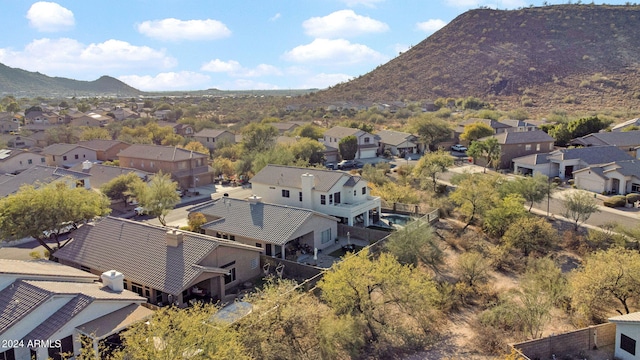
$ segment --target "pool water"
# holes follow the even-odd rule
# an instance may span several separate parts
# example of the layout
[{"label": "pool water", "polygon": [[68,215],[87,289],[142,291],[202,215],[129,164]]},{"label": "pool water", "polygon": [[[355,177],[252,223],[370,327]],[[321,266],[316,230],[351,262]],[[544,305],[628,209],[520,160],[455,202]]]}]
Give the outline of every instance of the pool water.
[{"label": "pool water", "polygon": [[409,216],[405,215],[397,214],[390,214],[386,215],[382,215],[381,218],[388,221],[398,225],[405,225],[410,222],[414,220],[414,219]]}]

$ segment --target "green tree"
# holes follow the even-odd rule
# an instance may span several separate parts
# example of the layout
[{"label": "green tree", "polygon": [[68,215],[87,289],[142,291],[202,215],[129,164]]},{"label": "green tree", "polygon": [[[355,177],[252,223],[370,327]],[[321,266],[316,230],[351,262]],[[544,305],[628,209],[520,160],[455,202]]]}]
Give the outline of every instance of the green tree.
[{"label": "green tree", "polygon": [[498,201],[499,197],[496,187],[496,178],[492,176],[487,176],[484,174],[469,174],[458,179],[454,178],[452,180],[457,187],[450,195],[450,200],[458,206],[457,208],[466,218],[466,224],[461,230],[462,233],[475,220],[476,216],[483,216],[487,210],[493,208]]},{"label": "green tree", "polygon": [[98,127],[83,127],[81,134],[79,138],[80,140],[85,141],[97,139],[108,140],[112,140],[111,134],[109,132],[106,128]]},{"label": "green tree", "polygon": [[242,129],[243,140],[242,141],[245,149],[249,152],[259,152],[267,150],[274,146],[276,138],[279,134],[278,130],[274,126],[269,124],[251,123]]},{"label": "green tree", "polygon": [[613,309],[623,315],[621,310],[616,308],[616,303],[621,306],[626,314],[630,313],[630,305],[640,300],[640,255],[637,251],[627,250],[620,248],[612,248],[605,251],[597,251],[586,258],[581,267],[574,271],[569,278],[572,302],[574,307],[589,323],[605,321],[608,313]]},{"label": "green tree", "polygon": [[48,145],[60,143],[74,144],[78,142],[79,138],[76,133],[75,129],[70,126],[66,125],[67,126],[59,126],[51,127],[45,130],[45,138]]},{"label": "green tree", "polygon": [[339,152],[342,159],[347,160],[353,160],[357,154],[358,148],[358,141],[355,136],[351,135],[343,138],[339,141]]},{"label": "green tree", "polygon": [[490,126],[482,122],[477,122],[464,126],[464,130],[460,136],[460,139],[467,141],[472,142],[481,138],[493,135],[496,132]]},{"label": "green tree", "polygon": [[439,247],[435,237],[434,230],[427,224],[412,223],[411,225],[404,228],[391,234],[385,245],[386,249],[397,258],[400,263],[413,265],[415,268],[421,262],[438,273],[440,268],[444,263],[444,251]]},{"label": "green tree", "polygon": [[490,275],[491,265],[486,256],[476,251],[464,252],[459,257],[456,266],[456,271],[459,281],[463,283],[470,288],[476,291],[478,286],[486,283],[489,279]]},{"label": "green tree", "polygon": [[233,162],[227,158],[223,157],[216,157],[213,161],[211,165],[213,169],[216,176],[222,175],[227,178],[231,177],[235,174],[235,170]]},{"label": "green tree", "polygon": [[580,224],[581,224],[588,220],[593,213],[599,212],[597,200],[590,193],[583,191],[573,191],[564,195],[563,202],[562,200],[565,209],[563,216],[573,221],[574,225],[574,230],[578,231]]},{"label": "green tree", "polygon": [[58,248],[61,246],[57,235],[69,224],[79,224],[97,217],[107,215],[110,211],[108,199],[102,194],[79,187],[70,188],[69,183],[75,184],[71,178],[39,187],[31,185],[23,185],[17,193],[8,196],[0,200],[0,233],[3,239],[21,238],[30,236],[34,238],[52,255],[55,251],[45,241],[45,232],[51,232],[56,239]]},{"label": "green tree", "polygon": [[323,144],[322,144],[316,140],[308,138],[300,138],[294,143],[286,145],[281,151],[289,151],[293,156],[296,160],[301,160],[302,162],[314,164],[321,163],[324,159],[324,155],[323,153],[325,148]]},{"label": "green tree", "polygon": [[147,183],[138,184],[132,189],[132,193],[136,198],[142,207],[151,215],[157,217],[162,226],[166,226],[165,216],[180,202],[180,196],[176,193],[177,187],[177,183],[172,181],[170,175],[159,172]]},{"label": "green tree", "polygon": [[184,147],[185,149],[200,153],[205,154],[210,157],[210,152],[208,148],[206,147],[201,143],[197,141],[189,141]]},{"label": "green tree", "polygon": [[576,138],[584,136],[592,133],[596,133],[602,130],[607,128],[611,123],[611,121],[604,121],[598,118],[598,116],[594,116],[592,117],[582,118],[568,122],[567,129],[571,133],[571,138]]},{"label": "green tree", "polygon": [[218,310],[214,305],[201,305],[197,303],[193,306],[185,309],[174,307],[163,307],[156,311],[151,319],[146,322],[140,321],[121,334],[123,349],[116,351],[113,359],[148,360],[165,359],[169,360],[189,358],[198,359],[251,359],[243,345],[238,331],[233,325],[212,321],[212,317]]},{"label": "green tree", "polygon": [[199,233],[202,231],[201,226],[205,224],[207,220],[204,214],[199,212],[195,212],[193,213],[189,213],[188,218],[188,222],[189,230],[193,232],[197,232]]},{"label": "green tree", "polygon": [[423,144],[427,145],[429,149],[433,149],[436,144],[450,139],[453,135],[451,125],[447,122],[441,119],[438,119],[431,116],[424,115],[419,117],[409,119],[409,127],[412,133],[415,133],[420,139]]},{"label": "green tree", "polygon": [[382,253],[373,260],[366,248],[353,256],[345,259],[332,267],[318,284],[322,294],[322,298],[338,316],[350,316],[355,318],[361,327],[360,331],[364,336],[367,343],[381,346],[404,345],[420,342],[424,345],[437,328],[434,319],[437,313],[430,304],[432,304],[437,292],[434,282],[410,266],[400,265],[392,254]]},{"label": "green tree", "polygon": [[510,225],[504,234],[502,240],[506,245],[520,250],[526,258],[533,252],[544,254],[548,252],[557,242],[557,232],[545,219],[534,217],[523,217],[518,219]]},{"label": "green tree", "polygon": [[119,175],[103,185],[100,189],[106,196],[113,200],[122,200],[126,205],[128,199],[133,193],[134,189],[144,186],[144,183],[140,177],[134,172]]},{"label": "green tree", "polygon": [[452,166],[454,161],[450,154],[449,154],[443,150],[439,150],[436,152],[432,152],[424,154],[417,163],[414,169],[414,176],[419,177],[421,180],[430,177],[434,192],[436,191],[437,181],[437,175],[441,173],[446,172],[448,168]]},{"label": "green tree", "polygon": [[323,133],[324,133],[323,129],[311,123],[309,123],[295,129],[295,134],[301,137],[308,138],[313,140],[317,140],[323,137]]},{"label": "green tree", "polygon": [[547,176],[541,174],[537,174],[533,176],[520,177],[512,181],[505,182],[501,187],[501,192],[518,194],[524,198],[529,204],[529,212],[530,212],[534,203],[540,202],[552,193],[556,189],[551,184]]},{"label": "green tree", "polygon": [[13,101],[6,106],[6,111],[7,111],[13,114],[18,112],[21,110],[20,106],[17,102]]},{"label": "green tree", "polygon": [[499,164],[500,158],[500,146],[497,139],[492,137],[482,141],[478,140],[473,142],[468,149],[467,153],[475,159],[476,157],[484,156],[486,160],[484,167],[483,172],[486,172],[486,168],[490,165],[496,168]]},{"label": "green tree", "polygon": [[523,206],[525,200],[518,194],[509,194],[501,200],[499,204],[495,207],[486,211],[484,218],[483,225],[486,232],[491,235],[498,238],[502,237],[512,223],[526,216],[527,213]]}]

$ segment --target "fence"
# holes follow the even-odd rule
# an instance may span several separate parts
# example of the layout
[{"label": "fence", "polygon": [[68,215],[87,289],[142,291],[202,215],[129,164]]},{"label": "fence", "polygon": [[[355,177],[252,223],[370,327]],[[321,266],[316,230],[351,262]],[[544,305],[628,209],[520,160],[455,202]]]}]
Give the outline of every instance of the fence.
[{"label": "fence", "polygon": [[408,204],[393,202],[389,202],[381,199],[381,211],[386,212],[391,212],[406,215],[423,215],[433,210],[433,209],[425,205],[421,204]]},{"label": "fence", "polygon": [[554,357],[561,358],[566,355],[573,355],[601,347],[610,346],[615,344],[616,327],[615,323],[607,323],[599,325],[591,326],[578,330],[544,338],[513,344],[512,347],[517,349],[528,359],[550,359]]},{"label": "fence", "polygon": [[362,239],[367,241],[371,243],[378,241],[389,235],[389,231],[385,231],[358,227],[349,226],[344,224],[338,224],[337,232],[338,230],[338,236],[346,237],[348,232],[354,238]]}]

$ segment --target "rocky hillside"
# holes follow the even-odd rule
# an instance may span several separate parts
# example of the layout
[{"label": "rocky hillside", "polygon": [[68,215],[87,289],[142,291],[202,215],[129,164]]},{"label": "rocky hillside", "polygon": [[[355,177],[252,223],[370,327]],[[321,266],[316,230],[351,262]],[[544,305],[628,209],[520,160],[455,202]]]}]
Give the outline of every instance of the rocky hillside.
[{"label": "rocky hillside", "polygon": [[413,100],[433,100],[440,97],[478,97],[503,107],[525,106],[533,111],[553,109],[559,107],[572,109],[631,108],[640,106],[640,26],[640,6],[580,5],[555,5],[512,10],[477,9],[462,14],[442,29],[391,61],[356,79],[333,87],[315,95],[318,100],[361,100],[386,101],[406,99]]},{"label": "rocky hillside", "polygon": [[141,93],[139,90],[135,89],[116,79],[108,76],[103,76],[94,81],[81,81],[58,77],[50,77],[37,72],[31,72],[20,69],[9,67],[0,63],[0,94],[11,94],[15,96],[24,97],[43,96],[47,97],[64,96],[135,96]]}]

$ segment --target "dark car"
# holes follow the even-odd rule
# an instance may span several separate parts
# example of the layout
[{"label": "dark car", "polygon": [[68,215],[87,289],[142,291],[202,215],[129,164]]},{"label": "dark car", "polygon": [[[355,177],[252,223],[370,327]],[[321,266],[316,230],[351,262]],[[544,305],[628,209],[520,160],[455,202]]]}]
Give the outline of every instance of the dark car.
[{"label": "dark car", "polygon": [[354,160],[343,160],[337,164],[338,169],[351,169],[358,168],[362,167],[362,163],[359,162]]}]

